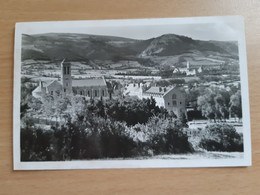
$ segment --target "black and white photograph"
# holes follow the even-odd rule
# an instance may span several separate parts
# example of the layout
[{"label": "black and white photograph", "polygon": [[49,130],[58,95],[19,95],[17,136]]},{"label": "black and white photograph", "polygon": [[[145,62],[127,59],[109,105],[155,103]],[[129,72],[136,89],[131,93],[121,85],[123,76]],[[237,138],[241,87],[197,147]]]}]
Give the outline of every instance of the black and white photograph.
[{"label": "black and white photograph", "polygon": [[83,169],[132,168],[200,167],[251,166],[250,120],[246,52],[243,18],[239,16],[223,16],[216,17],[107,20],[40,22],[17,23],[15,35],[14,84],[14,111],[13,134],[14,170]]}]

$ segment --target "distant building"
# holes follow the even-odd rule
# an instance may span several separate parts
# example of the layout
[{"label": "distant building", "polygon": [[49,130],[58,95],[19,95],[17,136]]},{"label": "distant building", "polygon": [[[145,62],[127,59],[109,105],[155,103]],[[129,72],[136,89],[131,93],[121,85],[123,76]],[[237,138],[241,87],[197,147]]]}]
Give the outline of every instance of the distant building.
[{"label": "distant building", "polygon": [[107,97],[108,95],[108,91],[106,83],[104,78],[102,77],[94,78],[90,78],[82,80],[72,80],[71,71],[71,65],[70,63],[63,60],[61,64],[61,81],[56,80],[46,81],[40,81],[39,85],[32,93],[33,96],[37,98],[41,98],[45,95],[48,94],[54,97],[55,98],[58,96],[65,96],[68,94],[80,95],[84,96],[88,98],[96,98]]},{"label": "distant building", "polygon": [[184,113],[185,116],[187,116],[186,110],[186,106],[185,93],[181,91],[178,87],[151,87],[146,91],[142,93],[142,98],[149,98],[153,97],[155,99],[156,103],[157,106],[166,108],[168,112],[175,112],[173,113],[177,115],[177,117],[181,117]]},{"label": "distant building", "polygon": [[188,60],[185,68],[182,68],[174,67],[173,73],[175,74],[178,73],[182,74],[186,74],[186,76],[196,76],[197,74],[202,72],[203,71],[202,67],[196,68],[198,67],[194,68],[191,68]]},{"label": "distant building", "polygon": [[189,61],[187,61],[186,70],[187,71],[185,71],[187,76],[195,76],[196,74],[196,69],[194,68],[190,68]]},{"label": "distant building", "polygon": [[126,95],[132,96],[136,96],[141,99],[142,97],[142,85],[143,87],[142,83],[136,84],[138,83],[131,83],[126,86],[123,94]]}]

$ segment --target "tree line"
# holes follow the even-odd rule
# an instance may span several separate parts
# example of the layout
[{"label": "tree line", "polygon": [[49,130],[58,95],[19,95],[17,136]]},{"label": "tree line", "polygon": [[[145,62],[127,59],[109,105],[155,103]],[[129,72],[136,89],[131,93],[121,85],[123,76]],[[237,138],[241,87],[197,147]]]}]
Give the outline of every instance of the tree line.
[{"label": "tree line", "polygon": [[[73,96],[70,101],[63,99],[63,107],[56,104],[52,107],[46,102],[41,105],[48,110],[51,108],[55,109],[46,114],[61,112],[67,117],[66,123],[58,123],[52,126],[50,130],[45,131],[40,127],[29,122],[25,122],[21,129],[21,157],[23,161],[62,160],[85,159],[116,158],[125,158],[149,156],[156,154],[186,153],[194,151],[190,143],[186,134],[182,132],[183,126],[182,122],[174,118],[164,109],[157,106],[154,99],[147,99],[139,100],[135,99],[111,100],[86,100],[79,96]],[[21,120],[31,120],[25,117]]]},{"label": "tree line", "polygon": [[225,121],[225,120],[231,118],[229,117],[234,117],[238,119],[239,121],[242,117],[242,109],[241,92],[239,88],[233,87],[231,87],[228,91],[226,88],[210,87],[209,88],[203,87],[195,87],[197,88],[192,88],[188,90],[187,97],[188,106],[190,106],[201,112],[202,116],[208,119],[216,121],[216,120]]},{"label": "tree line", "polygon": [[[191,153],[194,149],[183,130],[186,125],[186,121],[177,119],[173,113],[168,113],[166,109],[157,107],[154,98],[140,100],[133,98],[111,99],[104,100],[100,99],[95,99],[87,100],[81,96],[69,96],[57,98],[47,95],[40,100],[31,96],[31,92],[35,87],[25,82],[22,86],[21,107],[21,161],[52,161],[82,159],[130,158],[142,158],[162,154]],[[199,146],[207,150],[220,151],[241,151],[243,144],[241,136],[235,132],[233,127],[226,127],[224,123],[219,126],[208,128],[205,139],[203,139],[199,142]],[[226,106],[235,113],[240,109],[236,107],[241,100],[239,97],[240,91],[233,90],[231,96],[225,91],[217,91],[221,89],[211,89],[207,93],[201,94],[203,104],[198,103],[198,107],[206,104],[210,109],[205,106],[205,111],[201,112],[210,118],[226,116]],[[33,123],[30,117],[30,113],[50,118],[56,118],[56,124],[52,125],[50,130],[45,130],[43,126]],[[230,134],[221,133],[221,131],[215,131],[215,129],[228,129],[232,129]],[[217,140],[212,141],[211,136],[218,134]],[[230,141],[229,136],[236,138],[235,143]],[[217,114],[216,116],[210,115],[213,109]],[[236,148],[232,146],[238,144]],[[216,112],[217,108],[220,112]]]}]

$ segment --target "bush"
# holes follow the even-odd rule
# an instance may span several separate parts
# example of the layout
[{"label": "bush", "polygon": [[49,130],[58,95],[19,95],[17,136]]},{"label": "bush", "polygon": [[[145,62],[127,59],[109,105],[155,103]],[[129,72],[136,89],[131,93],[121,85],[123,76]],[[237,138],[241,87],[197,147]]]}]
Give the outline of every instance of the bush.
[{"label": "bush", "polygon": [[187,135],[186,135],[179,130],[178,129],[169,127],[169,128],[166,129],[166,134],[162,135],[158,134],[155,135],[150,142],[148,142],[151,147],[152,151],[153,149],[154,154],[172,154],[185,153],[189,153],[194,151],[190,143],[189,143]]},{"label": "bush", "polygon": [[53,135],[51,131],[46,132],[38,128],[37,129],[33,129],[30,127],[26,127],[28,128],[22,128],[21,131],[21,161],[50,161],[52,158],[52,150],[50,140]]},{"label": "bush", "polygon": [[85,101],[76,97],[71,100],[72,105],[65,124],[56,124],[49,130],[45,130],[40,128],[36,128],[32,120],[28,117],[23,117],[22,121],[24,125],[21,129],[21,157],[22,161],[58,161],[82,159],[127,158],[145,156],[149,156],[155,154],[167,154],[192,152],[193,150],[186,135],[182,133],[183,126],[185,121],[180,121],[173,119],[166,110],[158,107],[153,98],[140,100],[125,99],[121,100],[112,100],[104,102],[100,100]]},{"label": "bush", "polygon": [[194,150],[188,140],[187,135],[183,133],[183,127],[181,121],[175,119],[173,120],[166,119],[162,119],[158,117],[153,117],[145,124],[138,124],[134,126],[131,130],[131,135],[139,147],[138,150],[138,154],[145,155],[152,155],[167,154],[186,153],[193,152]]},{"label": "bush", "polygon": [[217,151],[236,152],[234,151],[242,152],[243,150],[243,136],[237,133],[235,128],[231,125],[225,124],[215,124],[213,125],[207,126],[204,131],[205,135],[205,137],[200,141],[199,145],[200,147],[209,151]]}]

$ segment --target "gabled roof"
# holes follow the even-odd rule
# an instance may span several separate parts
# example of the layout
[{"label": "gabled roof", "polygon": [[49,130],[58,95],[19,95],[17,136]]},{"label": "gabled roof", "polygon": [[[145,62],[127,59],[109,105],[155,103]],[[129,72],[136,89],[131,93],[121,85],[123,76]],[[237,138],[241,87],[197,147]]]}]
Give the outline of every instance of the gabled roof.
[{"label": "gabled roof", "polygon": [[174,88],[176,87],[152,87],[150,88],[146,91],[145,90],[144,94],[151,94],[164,96],[165,95]]},{"label": "gabled roof", "polygon": [[55,83],[60,84],[58,85],[62,85],[60,81],[54,80],[53,81],[49,83],[46,87],[47,87]]},{"label": "gabled roof", "polygon": [[49,87],[54,85],[58,86],[57,85],[61,87],[62,87],[62,85],[60,81],[54,80],[46,86],[46,88],[50,88]]},{"label": "gabled roof", "polygon": [[43,87],[46,87],[53,82],[53,80],[49,80],[47,81],[39,81],[41,82]]},{"label": "gabled roof", "polygon": [[31,92],[36,93],[43,91],[42,90],[40,86],[37,87]]},{"label": "gabled roof", "polygon": [[45,81],[41,81],[43,86],[43,87],[47,87],[51,84],[55,82],[59,82],[57,83],[61,84],[61,82],[57,80],[49,80]]},{"label": "gabled roof", "polygon": [[90,87],[94,86],[92,87],[97,86],[106,86],[106,83],[104,79],[102,78],[88,78],[90,79],[78,80],[72,80],[72,86],[75,87]]}]

